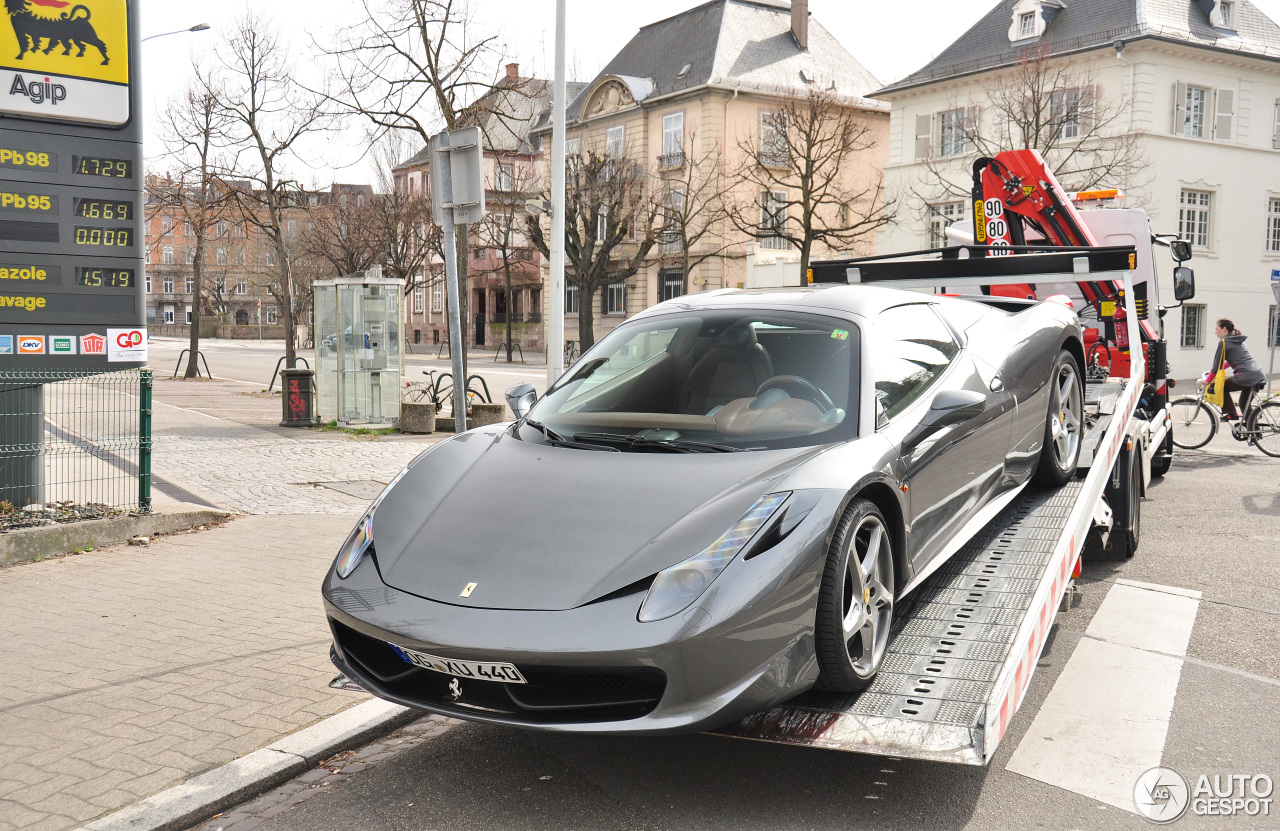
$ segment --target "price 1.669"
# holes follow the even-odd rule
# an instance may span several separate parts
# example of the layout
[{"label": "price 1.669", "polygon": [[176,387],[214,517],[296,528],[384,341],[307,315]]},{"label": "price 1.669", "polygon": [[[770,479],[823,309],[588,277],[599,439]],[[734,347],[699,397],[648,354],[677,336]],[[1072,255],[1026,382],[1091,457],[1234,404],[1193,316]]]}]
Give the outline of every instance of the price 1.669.
[{"label": "price 1.669", "polygon": [[97,219],[130,220],[134,217],[133,205],[132,201],[124,201],[93,199],[82,199],[77,201],[75,214],[80,217]]}]

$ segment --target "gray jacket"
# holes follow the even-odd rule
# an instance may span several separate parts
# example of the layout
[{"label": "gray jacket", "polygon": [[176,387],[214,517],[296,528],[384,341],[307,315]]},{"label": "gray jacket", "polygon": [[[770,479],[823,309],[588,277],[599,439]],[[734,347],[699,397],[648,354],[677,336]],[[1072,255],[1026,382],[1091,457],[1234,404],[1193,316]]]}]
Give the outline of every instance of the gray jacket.
[{"label": "gray jacket", "polygon": [[1233,371],[1234,379],[1241,385],[1247,387],[1256,385],[1264,382],[1265,376],[1261,366],[1249,353],[1243,344],[1248,336],[1238,334],[1226,336],[1220,343],[1219,348],[1215,350],[1215,355],[1211,373],[1215,375],[1222,363],[1223,349],[1225,347],[1226,362]]}]

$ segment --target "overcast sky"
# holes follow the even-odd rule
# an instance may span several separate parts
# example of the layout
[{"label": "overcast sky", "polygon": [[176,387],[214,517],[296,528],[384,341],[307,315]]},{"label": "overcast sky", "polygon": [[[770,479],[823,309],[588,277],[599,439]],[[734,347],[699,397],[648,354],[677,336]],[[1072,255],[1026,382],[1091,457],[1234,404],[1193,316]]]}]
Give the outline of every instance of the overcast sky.
[{"label": "overcast sky", "polygon": [[[980,19],[993,6],[993,0],[900,0],[889,4],[864,0],[810,0],[811,13],[881,82],[892,82],[923,66]],[[299,60],[301,74],[313,67],[311,39],[329,43],[340,28],[350,24],[359,0],[192,0],[147,0],[142,6],[144,37],[207,22],[216,30],[229,27],[248,5],[267,10]],[[640,27],[699,5],[700,0],[648,0],[642,3],[602,2],[598,0],[568,0],[568,61],[582,81],[591,79]],[[480,28],[497,35],[512,60],[521,62],[522,74],[550,77],[554,46],[554,0],[472,0],[473,17]],[[159,38],[143,45],[143,77],[148,125],[147,157],[153,158],[164,151],[151,129],[162,106],[186,85],[193,56],[208,57],[217,39],[215,31]],[[368,164],[359,160],[360,130],[353,128],[341,139],[314,153],[314,170],[300,177],[323,184],[333,178],[348,182],[368,182],[373,178]],[[1280,0],[1253,0],[1271,19],[1280,21]]]}]

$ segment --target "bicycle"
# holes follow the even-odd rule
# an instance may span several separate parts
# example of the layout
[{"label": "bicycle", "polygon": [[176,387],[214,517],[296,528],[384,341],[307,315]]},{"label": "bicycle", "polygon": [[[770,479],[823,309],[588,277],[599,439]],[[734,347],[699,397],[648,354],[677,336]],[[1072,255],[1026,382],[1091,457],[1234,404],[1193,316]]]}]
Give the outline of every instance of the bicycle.
[{"label": "bicycle", "polygon": [[564,364],[566,368],[572,366],[581,353],[580,348],[580,342],[575,340],[566,341],[564,348]]},{"label": "bicycle", "polygon": [[[425,382],[417,381],[406,382],[401,399],[410,403],[421,403],[426,402],[434,404],[438,413],[442,413],[446,407],[452,408],[453,386],[451,373],[443,372],[438,375],[434,369],[424,369],[421,373],[429,379]],[[468,380],[467,397],[468,411],[474,403],[493,403],[486,381],[480,375],[472,375]]]},{"label": "bicycle", "polygon": [[423,375],[429,379],[425,382],[419,381],[407,381],[402,392],[402,400],[408,403],[422,403],[427,402],[435,404],[439,407],[435,390],[436,385],[435,370],[423,370]]},{"label": "bicycle", "polygon": [[[1217,433],[1222,418],[1220,409],[1206,400],[1207,387],[1201,382],[1197,382],[1198,397],[1185,396],[1170,402],[1169,409],[1173,424],[1173,443],[1181,449],[1198,449],[1209,443]],[[1255,446],[1266,455],[1280,459],[1280,395],[1261,397],[1263,385],[1258,385],[1247,409],[1231,426],[1232,435],[1235,439]]]}]

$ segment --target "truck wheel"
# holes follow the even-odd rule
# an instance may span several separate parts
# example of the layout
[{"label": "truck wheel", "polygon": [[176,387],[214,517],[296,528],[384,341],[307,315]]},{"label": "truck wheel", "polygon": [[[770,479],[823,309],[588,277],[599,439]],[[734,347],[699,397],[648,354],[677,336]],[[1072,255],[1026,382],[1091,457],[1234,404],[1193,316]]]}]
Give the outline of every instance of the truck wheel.
[{"label": "truck wheel", "polygon": [[892,539],[888,522],[875,504],[863,498],[854,498],[840,519],[828,553],[818,600],[815,628],[816,650],[820,672],[819,685],[829,691],[850,693],[865,690],[874,680],[886,653],[889,640],[895,590]]},{"label": "truck wheel", "polygon": [[1120,467],[1120,486],[1114,490],[1108,483],[1106,495],[1113,514],[1113,527],[1109,541],[1108,553],[1112,559],[1128,559],[1134,557],[1141,538],[1141,508],[1142,476],[1141,467],[1136,458],[1136,449],[1122,455],[1116,464]]},{"label": "truck wheel", "polygon": [[1153,458],[1151,464],[1151,473],[1153,478],[1163,477],[1171,467],[1174,448],[1171,424],[1170,429],[1162,443],[1160,449]]},{"label": "truck wheel", "polygon": [[1059,488],[1075,476],[1084,432],[1083,390],[1080,374],[1074,359],[1068,351],[1062,350],[1055,361],[1049,387],[1049,404],[1042,447],[1033,481],[1038,487]]}]

